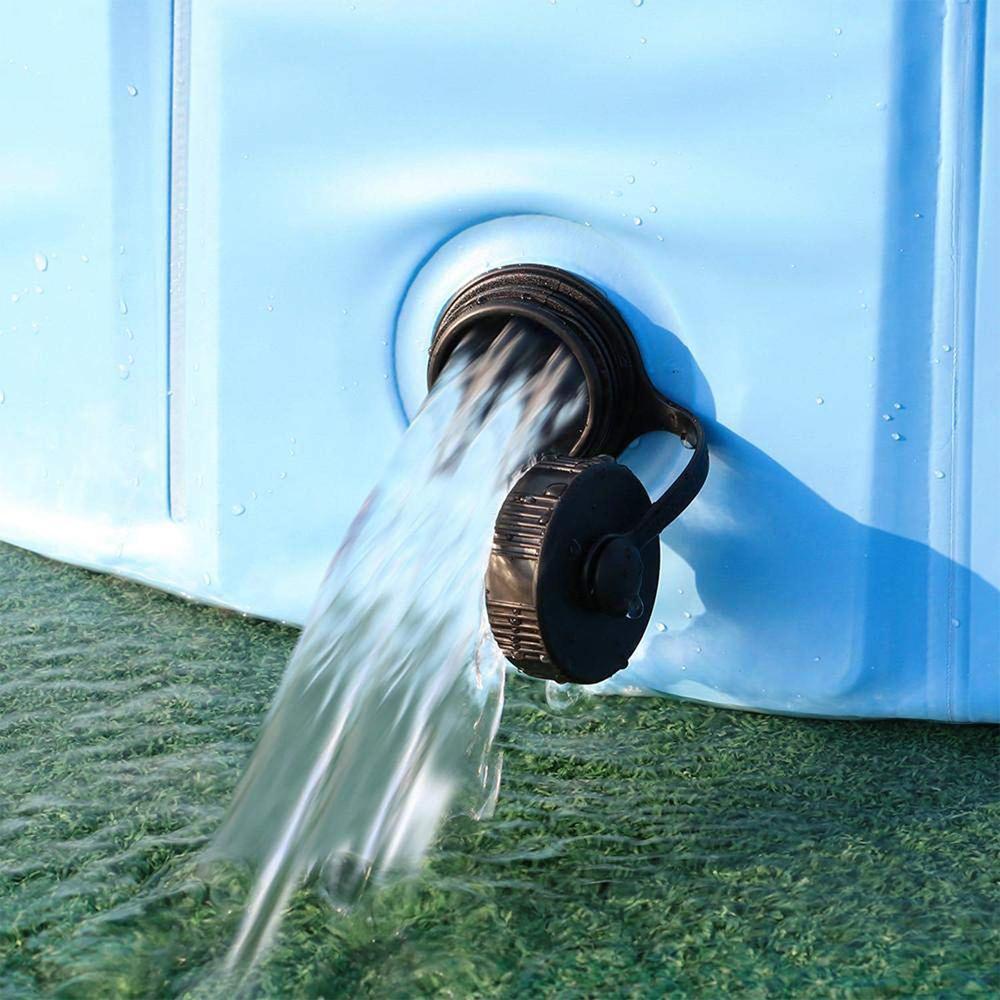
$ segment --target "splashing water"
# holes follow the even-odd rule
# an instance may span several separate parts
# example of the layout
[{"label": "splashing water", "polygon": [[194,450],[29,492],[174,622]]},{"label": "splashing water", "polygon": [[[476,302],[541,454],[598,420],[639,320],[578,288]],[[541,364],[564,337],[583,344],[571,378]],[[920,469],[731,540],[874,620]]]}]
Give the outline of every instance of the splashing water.
[{"label": "splashing water", "polygon": [[485,623],[483,580],[495,518],[513,475],[581,420],[585,400],[579,368],[563,347],[554,350],[521,321],[511,321],[485,351],[456,353],[408,430],[387,474],[363,505],[333,561],[277,693],[254,754],[208,857],[248,859],[259,871],[227,963],[232,970],[253,964],[273,937],[290,894],[305,879],[314,880],[335,906],[349,906],[368,883],[417,869],[443,817],[461,807],[477,818],[491,811],[499,783],[500,759],[490,751],[502,708],[505,665]]}]

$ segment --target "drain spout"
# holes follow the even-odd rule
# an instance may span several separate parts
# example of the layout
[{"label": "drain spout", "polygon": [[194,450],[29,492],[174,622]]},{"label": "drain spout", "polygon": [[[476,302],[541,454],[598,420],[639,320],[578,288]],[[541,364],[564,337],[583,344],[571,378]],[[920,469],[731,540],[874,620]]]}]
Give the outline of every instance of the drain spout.
[{"label": "drain spout", "polygon": [[[547,453],[516,482],[498,513],[486,579],[486,607],[493,635],[506,658],[525,673],[562,682],[598,683],[626,666],[649,622],[659,576],[659,534],[691,504],[708,478],[709,456],[704,430],[695,414],[657,392],[646,373],[631,331],[613,305],[595,288],[575,275],[543,265],[514,265],[481,275],[455,295],[438,321],[430,353],[427,382],[432,386],[455,350],[479,350],[498,339],[509,342],[510,366],[537,364],[540,356],[561,342],[577,361],[576,381],[586,388],[586,416],[554,443],[555,454]],[[678,437],[690,453],[687,464],[668,489],[653,503],[635,475],[615,459],[633,439],[651,430],[664,430]],[[477,386],[476,391],[500,391],[497,387]]]}]

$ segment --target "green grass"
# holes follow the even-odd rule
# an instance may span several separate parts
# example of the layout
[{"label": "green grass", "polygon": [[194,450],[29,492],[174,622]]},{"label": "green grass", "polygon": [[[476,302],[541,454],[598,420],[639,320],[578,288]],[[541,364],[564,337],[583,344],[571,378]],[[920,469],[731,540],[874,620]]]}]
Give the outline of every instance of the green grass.
[{"label": "green grass", "polygon": [[[252,989],[264,996],[382,997],[833,996],[988,995],[997,992],[997,730],[985,727],[801,720],[731,712],[663,699],[582,699],[560,714],[547,709],[540,684],[514,680],[501,732],[506,766],[497,813],[491,821],[450,821],[422,877],[369,897],[350,915],[337,915],[309,888],[296,896],[281,936]],[[189,604],[138,586],[55,564],[16,549],[0,546],[0,995],[70,997],[232,995],[212,973],[234,932],[247,882],[245,872],[199,867],[197,853],[221,817],[297,634],[292,630]]]}]

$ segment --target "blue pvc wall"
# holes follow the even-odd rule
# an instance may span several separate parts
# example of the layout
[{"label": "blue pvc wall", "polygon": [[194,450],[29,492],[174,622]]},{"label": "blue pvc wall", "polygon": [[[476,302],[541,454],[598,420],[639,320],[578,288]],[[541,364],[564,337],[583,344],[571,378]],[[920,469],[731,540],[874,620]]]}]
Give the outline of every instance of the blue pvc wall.
[{"label": "blue pvc wall", "polygon": [[[484,269],[521,260],[551,263],[577,272],[606,290],[632,325],[655,382],[706,420],[714,462],[702,499],[665,534],[660,596],[650,631],[627,672],[615,681],[720,703],[823,715],[997,719],[1000,634],[1000,425],[1000,267],[998,10],[986,2],[668,3],[663,0],[409,0],[183,0],[86,3],[5,5],[0,39],[0,90],[7,119],[0,161],[0,538],[259,615],[302,621],[330,555],[420,402],[430,328],[451,292]],[[649,439],[625,456],[653,487],[676,459],[665,442]]]}]

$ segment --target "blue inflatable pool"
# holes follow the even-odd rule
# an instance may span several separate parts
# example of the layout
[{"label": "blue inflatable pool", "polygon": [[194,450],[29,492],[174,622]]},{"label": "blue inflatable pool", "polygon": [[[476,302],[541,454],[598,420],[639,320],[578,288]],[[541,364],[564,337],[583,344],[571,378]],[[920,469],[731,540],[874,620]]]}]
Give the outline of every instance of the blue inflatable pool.
[{"label": "blue inflatable pool", "polygon": [[[1,17],[19,58],[0,67],[5,118],[0,167],[0,538],[42,553],[257,615],[302,622],[331,554],[423,397],[431,331],[450,295],[483,271],[526,261],[562,267],[602,289],[630,325],[656,386],[702,418],[712,451],[712,474],[696,504],[662,536],[660,595],[648,634],[613,689],[636,686],[721,704],[803,714],[993,720],[1000,718],[1000,336],[1000,7],[982,2],[727,3],[326,0],[90,0],[86,4],[8,4]],[[651,487],[669,477],[675,453],[652,437],[625,456]]]}]

